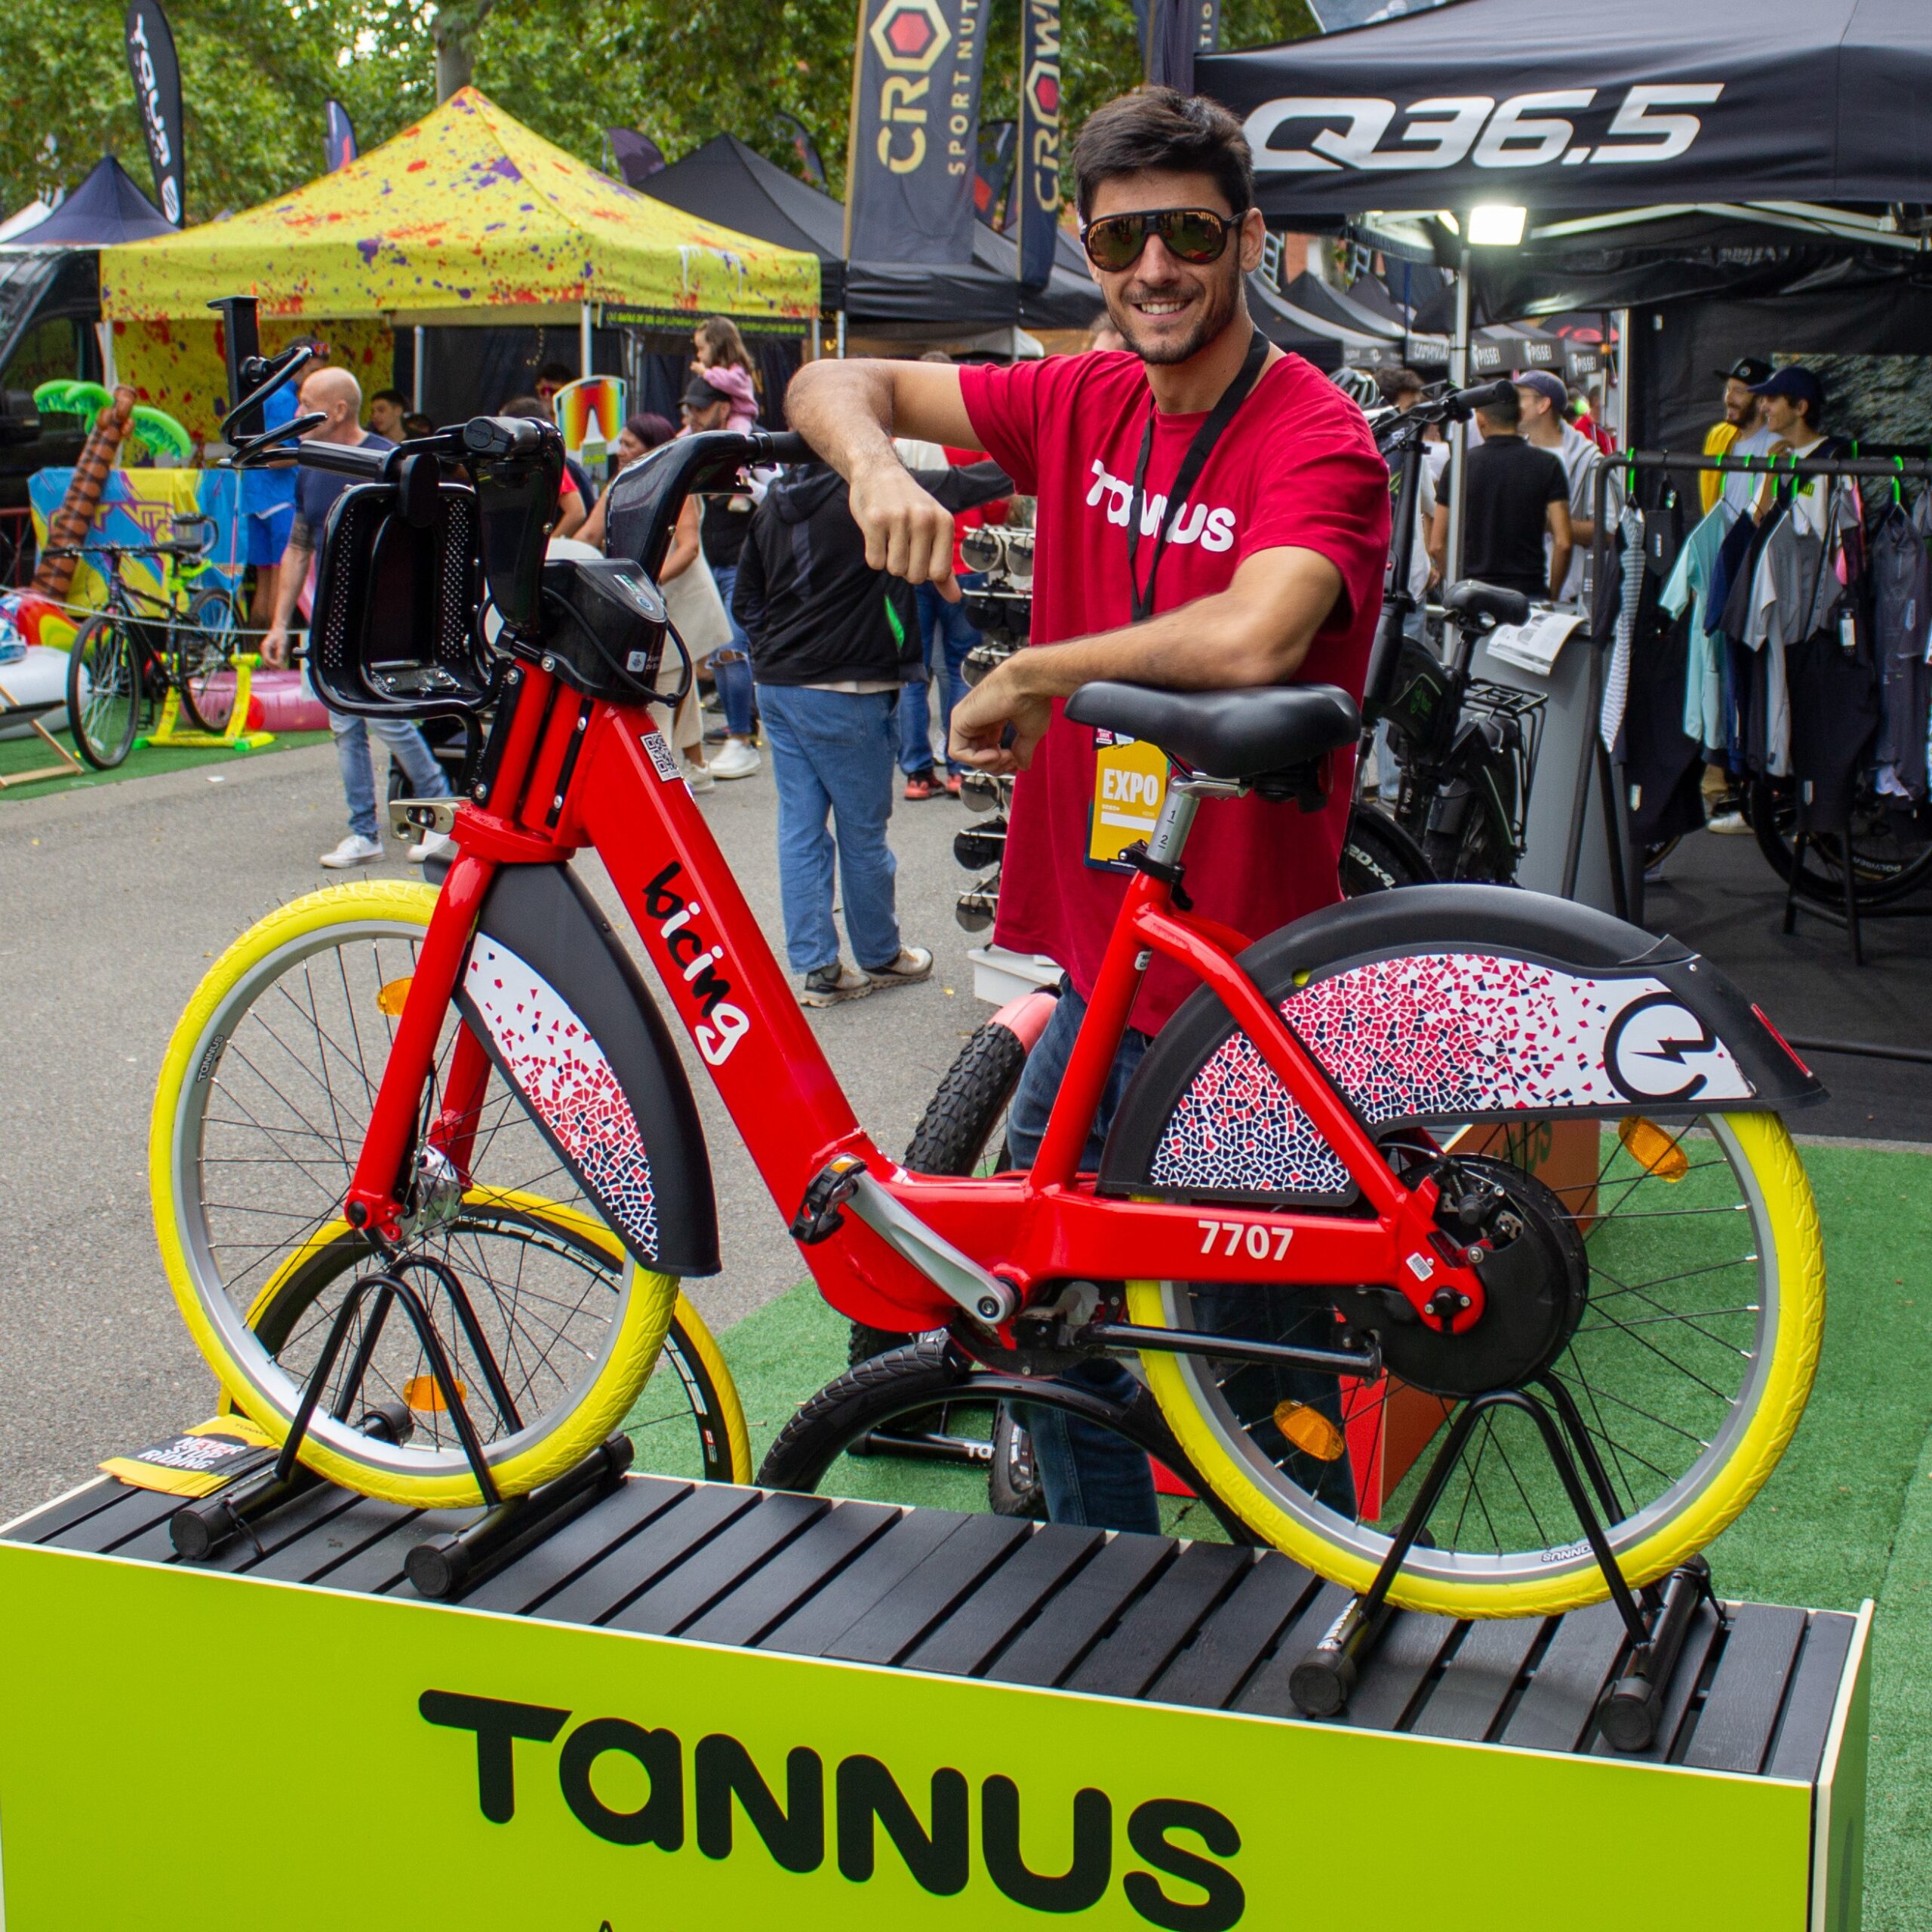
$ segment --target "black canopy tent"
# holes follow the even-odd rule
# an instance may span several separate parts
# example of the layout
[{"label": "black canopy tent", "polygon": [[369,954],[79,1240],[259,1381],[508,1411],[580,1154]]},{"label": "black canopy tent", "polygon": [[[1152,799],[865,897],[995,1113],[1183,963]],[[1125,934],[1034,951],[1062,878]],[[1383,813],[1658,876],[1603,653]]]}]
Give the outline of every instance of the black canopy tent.
[{"label": "black canopy tent", "polygon": [[821,262],[821,308],[826,312],[843,311],[854,329],[891,328],[896,325],[954,325],[964,331],[1013,326],[1061,329],[1085,327],[1100,307],[1099,294],[1079,261],[1061,256],[1044,289],[1026,291],[1018,286],[1016,245],[983,223],[975,223],[973,263],[955,267],[844,260],[844,209],[837,200],[786,172],[731,134],[724,133],[649,178],[651,197],[761,239],[815,253]]},{"label": "black canopy tent", "polygon": [[74,191],[41,220],[12,237],[4,246],[24,248],[99,248],[176,232],[113,155],[104,157]]}]

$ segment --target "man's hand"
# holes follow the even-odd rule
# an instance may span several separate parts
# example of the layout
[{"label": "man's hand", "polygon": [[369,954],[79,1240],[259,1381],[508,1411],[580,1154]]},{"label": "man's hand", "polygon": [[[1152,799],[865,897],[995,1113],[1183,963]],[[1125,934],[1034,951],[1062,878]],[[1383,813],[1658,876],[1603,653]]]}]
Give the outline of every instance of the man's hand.
[{"label": "man's hand", "polygon": [[289,640],[286,627],[279,623],[272,626],[264,635],[260,648],[260,655],[264,663],[272,668],[281,669],[288,663]]},{"label": "man's hand", "polygon": [[867,564],[915,585],[932,582],[948,601],[957,602],[961,594],[952,571],[954,523],[952,515],[916,482],[894,455],[869,460],[854,472],[850,490],[851,510],[866,540]]},{"label": "man's hand", "polygon": [[1033,652],[1020,652],[998,666],[954,706],[951,715],[949,754],[956,762],[998,775],[1010,775],[1030,764],[1033,752],[1051,724],[1051,699],[1030,690],[1027,674]]}]

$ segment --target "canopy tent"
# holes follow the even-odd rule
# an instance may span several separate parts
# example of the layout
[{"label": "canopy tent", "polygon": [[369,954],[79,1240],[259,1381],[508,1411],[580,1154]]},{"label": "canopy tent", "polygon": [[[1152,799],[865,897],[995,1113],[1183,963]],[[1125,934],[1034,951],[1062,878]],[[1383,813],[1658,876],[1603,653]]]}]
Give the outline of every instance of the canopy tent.
[{"label": "canopy tent", "polygon": [[267,314],[287,318],[384,316],[397,324],[477,321],[576,321],[585,305],[619,304],[669,312],[807,318],[818,303],[818,266],[809,256],[686,216],[604,176],[531,132],[474,89],[466,88],[378,149],[304,186],[244,213],[161,240],[102,251],[102,309],[112,319],[204,318],[208,302],[224,295],[256,294]]},{"label": "canopy tent", "polygon": [[1082,328],[1100,307],[1100,297],[1075,245],[1073,260],[1063,250],[1045,290],[1029,292],[1018,288],[1016,246],[983,223],[975,223],[974,263],[952,268],[844,260],[844,208],[836,199],[789,174],[731,134],[723,133],[649,178],[649,195],[688,214],[714,220],[783,247],[811,251],[820,263],[821,308],[845,312],[856,330],[902,325],[956,325],[969,330],[1014,325],[1054,328]]},{"label": "canopy tent", "polygon": [[37,197],[0,222],[0,243],[6,242],[45,220],[53,211],[51,205]]},{"label": "canopy tent", "polygon": [[105,156],[70,195],[38,220],[6,234],[5,245],[38,248],[103,248],[177,233],[113,155]]}]

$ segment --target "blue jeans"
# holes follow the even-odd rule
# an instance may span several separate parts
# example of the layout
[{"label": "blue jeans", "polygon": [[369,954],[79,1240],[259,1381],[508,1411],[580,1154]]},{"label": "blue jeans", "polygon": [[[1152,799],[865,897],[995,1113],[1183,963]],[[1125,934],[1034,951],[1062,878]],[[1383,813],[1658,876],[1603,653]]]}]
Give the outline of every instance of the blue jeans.
[{"label": "blue jeans", "polygon": [[735,738],[749,739],[754,731],[753,704],[754,681],[749,653],[749,641],[731,608],[738,567],[712,567],[712,574],[730,624],[733,639],[730,646],[714,651],[708,661],[724,714],[727,732]]},{"label": "blue jeans", "polygon": [[[1051,1521],[1155,1534],[1161,1529],[1157,1497],[1146,1454],[1113,1432],[1042,1405],[1020,1404],[1014,1406],[1031,1435]],[[1346,1457],[1325,1464],[1291,1448],[1271,1420],[1276,1404],[1293,1399],[1316,1408],[1339,1426],[1342,1420],[1339,1387],[1334,1378],[1306,1370],[1245,1366],[1232,1371],[1222,1387],[1257,1446],[1311,1494],[1344,1514],[1353,1514],[1355,1493]],[[1314,1347],[1334,1346],[1333,1306],[1318,1293],[1274,1288],[1195,1289],[1192,1307],[1195,1326]],[[1087,1007],[1069,986],[1023,1068],[1009,1112],[1006,1140],[1014,1165],[1029,1168],[1035,1161]],[[1149,1037],[1130,1028],[1123,1036],[1081,1160],[1082,1169],[1097,1170],[1106,1134],[1131,1078],[1150,1044]],[[1063,1377],[1121,1403],[1134,1395],[1137,1380],[1118,1361],[1097,1356],[1079,1364]]]},{"label": "blue jeans", "polygon": [[857,962],[862,969],[881,970],[895,962],[902,948],[894,903],[896,861],[885,838],[893,794],[893,694],[852,694],[760,683],[755,688],[777,789],[781,897],[789,961],[794,972],[807,974],[838,964],[840,947],[832,918],[835,840],[826,820],[832,817],[845,923]]},{"label": "blue jeans", "polygon": [[[949,734],[952,710],[967,691],[962,668],[966,656],[981,641],[981,635],[968,618],[962,605],[947,601],[932,584],[917,587],[917,607],[921,632],[922,657],[938,690],[941,733]],[[919,774],[934,768],[927,685],[910,683],[902,688],[899,702],[900,765],[908,776]],[[963,588],[971,589],[982,581],[982,574],[968,573],[958,579]],[[964,768],[948,757],[948,770],[957,774]]]},{"label": "blue jeans", "polygon": [[367,719],[331,711],[328,714],[348,808],[350,831],[367,840],[380,838],[370,734],[381,740],[405,773],[413,797],[442,798],[449,795],[449,783],[442,768],[414,724],[393,719]]}]

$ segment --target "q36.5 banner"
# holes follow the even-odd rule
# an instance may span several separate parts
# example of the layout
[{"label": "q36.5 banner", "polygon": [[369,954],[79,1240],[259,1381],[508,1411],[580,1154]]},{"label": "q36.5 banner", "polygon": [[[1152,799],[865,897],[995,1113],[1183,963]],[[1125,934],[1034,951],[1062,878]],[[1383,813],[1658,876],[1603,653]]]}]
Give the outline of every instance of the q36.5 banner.
[{"label": "q36.5 banner", "polygon": [[1049,280],[1054,263],[1060,198],[1061,129],[1060,0],[1022,0],[1021,83],[1019,91],[1018,146],[1009,232],[1019,248],[1019,281],[1024,288],[1041,288]]},{"label": "q36.5 banner", "polygon": [[860,0],[851,118],[845,231],[846,259],[958,266],[972,260],[974,180],[978,158],[978,119],[987,0]]},{"label": "q36.5 banner", "polygon": [[184,213],[182,97],[180,69],[171,31],[159,0],[131,0],[125,19],[126,51],[153,175],[156,202],[165,217],[177,228],[183,225]]}]

